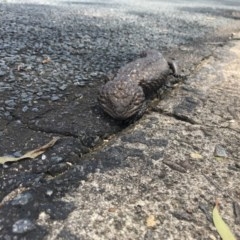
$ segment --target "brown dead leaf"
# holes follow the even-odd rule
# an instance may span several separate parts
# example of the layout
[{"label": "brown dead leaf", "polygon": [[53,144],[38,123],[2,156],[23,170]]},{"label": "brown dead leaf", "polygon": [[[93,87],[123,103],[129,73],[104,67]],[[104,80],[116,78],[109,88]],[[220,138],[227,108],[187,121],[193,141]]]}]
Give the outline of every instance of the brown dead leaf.
[{"label": "brown dead leaf", "polygon": [[59,137],[54,137],[50,142],[42,146],[41,147],[34,150],[28,152],[22,156],[17,158],[13,157],[6,156],[0,157],[0,164],[3,164],[7,162],[13,162],[28,158],[33,159],[45,152],[48,148],[52,147],[56,142],[56,141],[60,139]]}]

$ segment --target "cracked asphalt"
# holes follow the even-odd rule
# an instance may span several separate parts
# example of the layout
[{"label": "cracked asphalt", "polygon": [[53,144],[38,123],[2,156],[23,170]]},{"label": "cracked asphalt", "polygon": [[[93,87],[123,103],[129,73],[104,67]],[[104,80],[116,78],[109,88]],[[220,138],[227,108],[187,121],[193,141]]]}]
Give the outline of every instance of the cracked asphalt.
[{"label": "cracked asphalt", "polygon": [[[17,157],[48,142],[52,137],[59,136],[60,140],[44,154],[33,160],[26,159],[15,163],[0,165],[0,239],[187,239],[220,239],[211,221],[211,211],[216,197],[221,199],[224,217],[239,238],[240,209],[239,194],[240,125],[239,72],[240,49],[239,45],[240,17],[240,5],[238,1],[132,1],[56,1],[22,1],[6,0],[0,2],[0,156],[9,155]],[[148,49],[160,50],[167,59],[176,61],[182,77],[168,76],[169,83],[153,95],[143,118],[133,123],[125,123],[112,119],[101,110],[97,101],[98,89],[106,81],[107,76],[115,74],[120,67],[139,57],[142,51]],[[146,222],[150,215],[153,220],[150,228]]]}]

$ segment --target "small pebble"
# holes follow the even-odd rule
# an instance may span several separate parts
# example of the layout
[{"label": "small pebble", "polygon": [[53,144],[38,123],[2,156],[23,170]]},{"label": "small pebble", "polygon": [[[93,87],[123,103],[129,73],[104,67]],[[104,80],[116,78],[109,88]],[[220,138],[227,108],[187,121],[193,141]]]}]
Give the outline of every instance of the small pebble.
[{"label": "small pebble", "polygon": [[80,93],[76,93],[75,96],[76,98],[81,99],[83,98],[83,95]]},{"label": "small pebble", "polygon": [[43,94],[43,92],[39,92],[38,91],[37,96],[42,96]]},{"label": "small pebble", "polygon": [[0,71],[0,77],[4,76],[6,73],[2,71]]},{"label": "small pebble", "polygon": [[28,106],[24,106],[22,109],[22,112],[25,112],[29,109]]},{"label": "small pebble", "polygon": [[50,197],[51,195],[52,197],[53,191],[54,190],[49,189],[46,191],[46,195]]},{"label": "small pebble", "polygon": [[62,162],[63,158],[60,156],[55,156],[51,157],[51,160],[57,162],[58,163]]},{"label": "small pebble", "polygon": [[37,108],[32,108],[33,113],[34,112],[38,112],[40,110]]},{"label": "small pebble", "polygon": [[228,156],[226,151],[224,147],[220,145],[216,145],[215,147],[214,154],[215,157],[220,157],[227,158]]},{"label": "small pebble", "polygon": [[59,89],[63,91],[67,88],[67,85],[65,84],[59,87]]},{"label": "small pebble", "polygon": [[28,202],[33,199],[33,197],[31,193],[28,192],[20,194],[13,199],[11,203],[13,206],[22,205],[22,206],[28,204],[26,203],[30,203]]},{"label": "small pebble", "polygon": [[28,232],[36,228],[35,224],[33,224],[33,222],[28,219],[21,219],[17,221],[13,224],[12,228],[12,232],[14,233],[18,233],[19,234]]},{"label": "small pebble", "polygon": [[74,82],[74,85],[83,87],[84,86],[87,84],[83,81],[78,81],[80,82]]},{"label": "small pebble", "polygon": [[53,101],[56,101],[60,99],[59,96],[55,95],[51,97],[52,102]]},{"label": "small pebble", "polygon": [[5,103],[8,107],[12,107],[16,106],[16,104],[14,100],[6,100]]},{"label": "small pebble", "polygon": [[16,157],[20,157],[22,155],[20,151],[17,151],[13,153],[13,156]]}]

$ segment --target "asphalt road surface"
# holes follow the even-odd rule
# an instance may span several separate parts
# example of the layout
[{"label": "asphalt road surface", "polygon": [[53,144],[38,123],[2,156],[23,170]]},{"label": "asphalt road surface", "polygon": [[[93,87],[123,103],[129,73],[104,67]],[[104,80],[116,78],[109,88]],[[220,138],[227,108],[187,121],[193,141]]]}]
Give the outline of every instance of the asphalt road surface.
[{"label": "asphalt road surface", "polygon": [[[165,156],[170,142],[181,142],[172,146],[172,151],[179,152],[179,158],[184,157],[178,147],[187,151],[186,142],[179,141],[175,132],[181,132],[181,139],[190,128],[222,123],[217,117],[219,112],[225,114],[224,104],[228,102],[231,106],[225,108],[235,116],[238,112],[238,96],[232,88],[229,97],[234,100],[230,102],[224,98],[218,110],[213,107],[200,120],[196,117],[200,113],[194,112],[206,92],[202,87],[209,86],[213,87],[225,81],[220,73],[223,68],[219,62],[229,63],[237,54],[229,56],[230,45],[239,39],[238,34],[240,27],[240,1],[144,1],[126,0],[110,1],[25,1],[1,0],[0,5],[0,156],[8,155],[17,157],[46,143],[54,137],[60,137],[56,144],[39,157],[0,165],[0,239],[199,239],[219,239],[206,211],[203,210],[207,222],[200,222],[191,215],[194,209],[187,205],[187,212],[171,211],[170,215],[157,215],[158,204],[164,207],[164,200],[171,206],[181,206],[180,202],[166,198],[169,192],[162,192],[160,201],[155,195],[156,189],[151,184],[158,178],[169,190],[178,181],[185,178],[184,167],[180,167],[181,177],[176,181],[163,169],[151,171],[156,162]],[[127,122],[116,121],[102,111],[97,101],[98,90],[110,75],[114,75],[120,67],[137,58],[147,49],[159,50],[169,60],[176,60],[181,77],[169,76],[167,84],[149,99],[148,108],[143,118],[136,122]],[[215,145],[224,157],[224,147],[231,146],[232,156],[239,179],[239,138],[231,132],[225,142],[223,135],[216,133],[216,137],[225,143]],[[183,110],[175,108],[169,97],[176,100],[185,91],[192,92],[193,87],[197,97],[188,96],[181,106]],[[172,129],[166,136],[154,135],[170,127],[164,125],[159,128],[162,119],[166,125],[169,121],[168,117],[172,119]],[[193,224],[186,227],[180,223],[170,232],[175,219]],[[222,93],[209,92],[217,105],[225,89]],[[209,75],[197,75],[203,64],[208,71],[214,71]],[[206,205],[198,203],[204,209],[212,204],[213,198],[209,198]],[[211,83],[207,81],[215,72],[219,72],[219,79],[211,78]],[[184,185],[174,192],[184,196]],[[193,145],[192,150],[199,152],[205,147]],[[194,141],[201,136],[197,134],[185,141]],[[212,131],[205,129],[206,139]],[[131,181],[133,186],[123,189]],[[134,205],[134,211],[127,207]],[[235,133],[239,133],[239,129],[235,128]],[[181,202],[188,202],[183,197]],[[105,215],[104,209],[110,214]],[[146,225],[144,218],[149,220]],[[230,144],[230,138],[235,140]],[[158,230],[163,226],[165,230]],[[129,198],[133,194],[134,198]]]}]

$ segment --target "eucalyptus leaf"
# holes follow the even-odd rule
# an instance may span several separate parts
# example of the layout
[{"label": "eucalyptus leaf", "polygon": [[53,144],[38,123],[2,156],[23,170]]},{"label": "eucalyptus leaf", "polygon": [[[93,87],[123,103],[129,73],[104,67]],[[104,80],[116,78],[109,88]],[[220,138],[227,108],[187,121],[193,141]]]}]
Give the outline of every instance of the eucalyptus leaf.
[{"label": "eucalyptus leaf", "polygon": [[231,231],[229,227],[224,221],[221,216],[219,210],[219,202],[217,201],[215,206],[213,210],[213,221],[216,228],[218,232],[222,239],[223,240],[237,240]]},{"label": "eucalyptus leaf", "polygon": [[17,157],[6,156],[0,157],[0,164],[4,164],[8,162],[14,162],[19,161],[23,159],[27,159],[28,158],[33,159],[45,152],[48,148],[52,147],[56,142],[58,139],[59,141],[59,137],[54,137],[50,142],[38,148],[28,152],[20,157],[16,158]]}]

